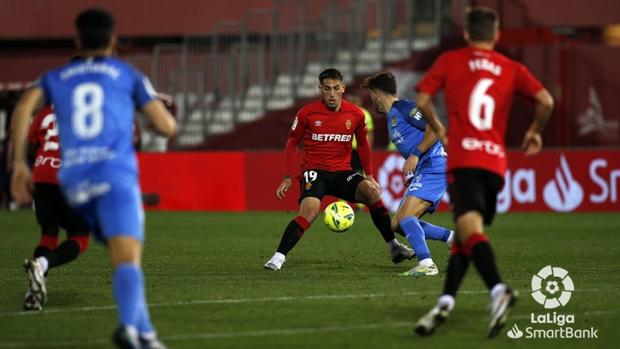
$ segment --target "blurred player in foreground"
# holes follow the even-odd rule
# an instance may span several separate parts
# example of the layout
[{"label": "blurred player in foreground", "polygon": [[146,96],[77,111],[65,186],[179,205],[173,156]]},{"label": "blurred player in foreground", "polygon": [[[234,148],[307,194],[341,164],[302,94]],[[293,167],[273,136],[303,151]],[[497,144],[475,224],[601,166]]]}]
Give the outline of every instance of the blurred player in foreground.
[{"label": "blurred player in foreground", "polygon": [[[27,259],[24,264],[30,280],[30,287],[25,296],[24,305],[24,310],[41,310],[46,300],[46,282],[39,283],[39,275],[47,275],[48,270],[75,260],[79,255],[87,249],[89,238],[89,230],[86,224],[71,210],[63,195],[58,184],[57,174],[61,164],[56,118],[51,106],[45,106],[35,117],[30,127],[28,137],[29,143],[35,147],[36,153],[33,172],[35,212],[37,221],[41,229],[41,238],[33,253],[33,259]],[[67,239],[58,245],[59,228],[66,230]]]},{"label": "blurred player in foreground", "polygon": [[[494,47],[499,37],[499,21],[496,12],[482,7],[475,7],[467,14],[464,36],[468,47],[447,52],[440,56],[418,85],[417,104],[423,115],[448,149],[448,188],[456,225],[456,234],[449,261],[443,294],[432,309],[418,321],[414,330],[421,335],[429,335],[445,321],[454,307],[456,293],[471,260],[490,291],[491,302],[488,336],[493,337],[497,335],[505,323],[509,308],[515,304],[517,297],[516,291],[509,288],[500,278],[493,251],[483,228],[483,224],[491,224],[495,214],[497,194],[504,184],[503,178],[506,167],[505,132],[509,110],[514,94],[518,93],[535,100],[535,116],[523,139],[523,148],[527,156],[537,154],[542,146],[541,133],[552,111],[553,100],[550,94],[525,66],[494,51]],[[432,101],[432,96],[442,89],[445,93],[450,128],[447,138],[445,129],[439,120]]]},{"label": "blurred player in foreground", "polygon": [[419,261],[418,265],[401,275],[410,276],[433,276],[438,274],[438,269],[431,256],[426,239],[438,240],[450,243],[453,233],[448,229],[433,225],[419,219],[425,214],[434,212],[445,192],[447,186],[445,169],[446,163],[446,154],[435,133],[431,130],[416,107],[415,103],[397,98],[397,89],[395,77],[390,72],[381,72],[365,79],[361,86],[369,90],[373,105],[378,112],[386,115],[390,140],[406,160],[402,171],[406,175],[408,187],[399,207],[392,220],[392,229],[404,233],[411,245]]},{"label": "blurred player in foreground", "polygon": [[[114,19],[108,12],[98,9],[90,9],[80,13],[75,22],[78,34],[77,43],[81,57],[45,74],[23,95],[15,109],[13,121],[15,157],[12,183],[13,195],[18,202],[25,203],[31,200],[32,181],[25,154],[28,122],[35,109],[45,101],[53,104],[58,125],[62,164],[58,176],[62,190],[69,203],[90,226],[96,238],[106,243],[114,270],[113,279],[113,291],[118,307],[120,325],[113,335],[114,343],[121,348],[166,348],[158,339],[148,313],[141,262],[144,234],[144,216],[138,183],[137,160],[132,142],[134,130],[134,109],[141,109],[162,133],[172,137],[176,131],[176,123],[156,96],[148,78],[121,61],[111,57],[115,46]],[[34,273],[39,284],[45,283],[43,274],[38,269]]]},{"label": "blurred player in foreground", "polygon": [[[335,69],[327,69],[319,74],[319,87],[322,99],[304,106],[295,117],[285,148],[285,175],[276,192],[277,198],[282,199],[292,185],[293,162],[299,142],[303,143],[302,174],[300,180],[301,193],[299,214],[287,226],[275,254],[264,266],[266,269],[279,270],[282,266],[288,253],[297,243],[319,214],[322,198],[328,194],[352,202],[361,202],[369,207],[371,218],[388,246],[391,258],[394,263],[413,258],[413,251],[396,240],[391,228],[390,217],[381,200],[379,186],[372,177],[371,162],[371,152],[366,135],[365,115],[358,107],[342,99],[345,87],[341,73]],[[354,171],[350,165],[352,142],[354,134],[358,143],[358,151],[364,174]]]}]

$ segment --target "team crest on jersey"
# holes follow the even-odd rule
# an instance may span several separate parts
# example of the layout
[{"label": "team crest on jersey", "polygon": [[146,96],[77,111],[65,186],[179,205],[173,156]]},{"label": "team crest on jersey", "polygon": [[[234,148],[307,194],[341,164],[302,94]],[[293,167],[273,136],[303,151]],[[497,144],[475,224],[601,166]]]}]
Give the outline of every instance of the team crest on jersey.
[{"label": "team crest on jersey", "polygon": [[312,182],[307,182],[305,185],[305,190],[310,190],[312,186]]},{"label": "team crest on jersey", "polygon": [[351,120],[347,119],[345,123],[346,129],[351,129],[352,124]]},{"label": "team crest on jersey", "polygon": [[397,125],[397,120],[396,116],[392,116],[391,121],[391,126],[394,127]]}]

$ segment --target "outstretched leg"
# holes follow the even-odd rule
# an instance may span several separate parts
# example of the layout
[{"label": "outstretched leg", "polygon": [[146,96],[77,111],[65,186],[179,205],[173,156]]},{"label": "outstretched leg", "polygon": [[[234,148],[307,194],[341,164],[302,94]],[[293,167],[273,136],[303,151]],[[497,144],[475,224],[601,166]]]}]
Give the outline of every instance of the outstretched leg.
[{"label": "outstretched leg", "polygon": [[286,259],[286,256],[299,241],[305,232],[316,218],[319,212],[321,203],[320,199],[313,197],[307,197],[302,200],[300,207],[299,215],[289,222],[284,232],[276,252],[269,261],[265,263],[264,268],[270,270],[280,270]]},{"label": "outstretched leg", "polygon": [[427,210],[431,203],[414,196],[406,196],[395,215],[393,222],[393,228],[403,230],[418,259],[418,265],[401,275],[406,276],[433,276],[438,274],[438,270],[431,257],[430,251],[426,242],[425,232],[418,218]]},{"label": "outstretched leg", "polygon": [[394,232],[392,228],[390,216],[381,199],[379,190],[368,180],[362,180],[357,186],[355,194],[356,201],[366,204],[369,208],[371,217],[375,226],[388,246],[391,258],[393,263],[397,264],[406,259],[412,259],[415,255],[413,251],[396,240]]}]

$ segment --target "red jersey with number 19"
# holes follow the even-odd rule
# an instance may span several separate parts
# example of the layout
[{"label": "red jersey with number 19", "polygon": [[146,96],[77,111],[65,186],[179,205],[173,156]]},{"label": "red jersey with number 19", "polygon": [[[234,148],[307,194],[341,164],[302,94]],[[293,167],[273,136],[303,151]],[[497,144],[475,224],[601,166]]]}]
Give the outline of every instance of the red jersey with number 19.
[{"label": "red jersey with number 19", "polygon": [[444,90],[448,116],[448,170],[459,168],[479,168],[496,173],[503,177],[506,167],[506,156],[504,136],[510,107],[515,92],[531,98],[545,87],[521,63],[514,61],[495,51],[467,47],[443,53],[416,87],[418,91],[433,95],[441,89]]},{"label": "red jersey with number 19", "polygon": [[[352,103],[342,100],[340,110],[336,111],[331,110],[320,100],[308,104],[301,109],[296,116],[290,131],[289,138],[295,145],[303,141],[302,171],[309,169],[319,169],[333,172],[338,171],[351,170],[350,162],[353,136],[359,139],[366,140],[366,130],[365,117],[362,111]],[[367,161],[361,161],[367,174],[371,174],[369,154]],[[287,156],[286,172],[289,176],[292,171],[291,162]],[[364,146],[368,146],[366,141]]]},{"label": "red jersey with number 19", "polygon": [[33,182],[38,183],[45,183],[58,184],[57,174],[61,164],[57,124],[54,112],[50,106],[46,106],[36,115],[30,127],[28,138],[30,144],[37,144],[37,151],[33,171]]}]

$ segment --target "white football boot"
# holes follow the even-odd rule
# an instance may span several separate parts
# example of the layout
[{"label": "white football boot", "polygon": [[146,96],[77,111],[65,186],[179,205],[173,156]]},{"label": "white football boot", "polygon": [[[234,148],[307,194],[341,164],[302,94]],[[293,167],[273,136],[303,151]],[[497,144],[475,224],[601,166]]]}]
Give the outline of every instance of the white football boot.
[{"label": "white football boot", "polygon": [[412,249],[401,243],[396,240],[393,240],[397,243],[389,248],[390,254],[391,259],[394,264],[398,264],[406,259],[410,260],[415,257],[415,253]]},{"label": "white football boot", "polygon": [[264,269],[268,270],[272,270],[276,271],[281,269],[282,266],[286,259],[285,255],[281,254],[283,253],[276,252],[272,258],[264,264]]},{"label": "white football boot", "polygon": [[30,285],[30,290],[37,300],[41,306],[45,304],[47,296],[46,293],[46,282],[44,274],[43,268],[40,263],[35,260],[31,259],[26,259],[24,262],[24,267],[29,277]]}]

